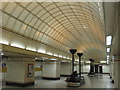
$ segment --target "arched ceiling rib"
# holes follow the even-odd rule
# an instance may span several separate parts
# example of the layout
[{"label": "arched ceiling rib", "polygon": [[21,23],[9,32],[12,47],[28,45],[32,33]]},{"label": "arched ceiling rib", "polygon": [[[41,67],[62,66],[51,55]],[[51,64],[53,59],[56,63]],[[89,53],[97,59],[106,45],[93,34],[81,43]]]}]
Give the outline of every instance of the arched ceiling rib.
[{"label": "arched ceiling rib", "polygon": [[[102,3],[92,2],[4,2],[2,7],[3,15],[3,27],[10,28],[12,31],[24,36],[30,38],[39,42],[43,42],[44,43],[60,49],[66,52],[68,52],[68,48],[76,48],[80,51],[78,52],[88,53],[88,52],[92,53],[92,51],[96,52],[98,54],[98,58],[100,58],[99,56],[103,56],[101,58],[104,58],[106,52],[105,49],[105,38],[104,21],[103,16]],[[89,56],[92,58],[92,55]]]}]

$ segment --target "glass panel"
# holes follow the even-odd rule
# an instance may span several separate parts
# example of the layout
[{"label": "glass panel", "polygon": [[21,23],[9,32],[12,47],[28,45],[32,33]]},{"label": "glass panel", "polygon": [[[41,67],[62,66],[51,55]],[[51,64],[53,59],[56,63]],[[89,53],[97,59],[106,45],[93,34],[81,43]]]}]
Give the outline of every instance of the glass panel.
[{"label": "glass panel", "polygon": [[34,25],[38,19],[39,18],[37,18],[34,16],[33,15],[34,19],[33,17],[30,23],[30,25],[34,26]]},{"label": "glass panel", "polygon": [[2,9],[4,9],[8,3],[9,2],[2,2]]},{"label": "glass panel", "polygon": [[49,37],[48,40],[48,42],[47,43],[52,46],[53,46],[54,39],[53,41],[53,39]]},{"label": "glass panel", "polygon": [[50,25],[53,27],[55,26],[60,23],[57,21],[53,21],[55,22]]},{"label": "glass panel", "polygon": [[54,18],[52,16],[48,16],[50,17],[46,18],[45,22],[49,24],[49,20],[50,21]]},{"label": "glass panel", "polygon": [[34,38],[35,40],[39,37],[37,36],[41,33],[38,31],[37,31],[36,30]]},{"label": "glass panel", "polygon": [[44,28],[46,24],[44,22],[39,26],[38,30],[41,31],[43,28],[43,26]]},{"label": "glass panel", "polygon": [[37,6],[32,12],[33,13],[36,15],[42,8],[41,6]]},{"label": "glass panel", "polygon": [[38,26],[43,22],[40,20],[38,20],[34,26],[34,27],[38,29]]},{"label": "glass panel", "polygon": [[25,7],[29,4],[31,3],[27,2],[20,2],[21,5]]},{"label": "glass panel", "polygon": [[45,7],[48,11],[54,8],[56,8],[56,5],[54,4],[52,4],[47,7]]},{"label": "glass panel", "polygon": [[48,27],[46,31],[44,32],[47,34],[51,31],[51,27]]},{"label": "glass panel", "polygon": [[5,9],[5,10],[7,13],[11,13],[14,8],[15,8],[17,4],[13,2],[9,2],[9,3]]},{"label": "glass panel", "polygon": [[57,31],[54,30],[52,28],[48,34],[50,37],[52,33]]},{"label": "glass panel", "polygon": [[57,16],[56,18],[60,20],[61,19],[65,17],[62,13],[61,15]]},{"label": "glass panel", "polygon": [[60,37],[61,39],[62,35],[58,34],[57,35],[56,37],[53,37],[57,40],[59,40]]},{"label": "glass panel", "polygon": [[44,42],[47,36],[44,34],[41,40],[43,42]]},{"label": "glass panel", "polygon": [[29,15],[25,18],[24,22],[25,22],[30,25],[32,24],[30,22],[31,20],[34,16],[33,15],[29,13]]},{"label": "glass panel", "polygon": [[36,2],[32,2],[28,7],[27,5],[27,9],[30,11],[38,5],[38,3]]},{"label": "glass panel", "polygon": [[46,2],[48,3],[45,2],[44,1],[41,5],[45,7],[46,7],[52,4],[52,2]]},{"label": "glass panel", "polygon": [[54,38],[55,34],[56,36],[56,31],[53,31],[50,36]]},{"label": "glass panel", "polygon": [[8,22],[7,25],[7,27],[12,29],[13,25],[14,25],[15,19],[11,17]]},{"label": "glass panel", "polygon": [[60,11],[55,12],[53,15],[55,18],[59,18],[57,17],[63,13]]},{"label": "glass panel", "polygon": [[52,14],[56,12],[61,11],[57,8],[53,8],[55,9],[51,9],[49,12]]},{"label": "glass panel", "polygon": [[[12,14],[13,16],[18,17],[23,10],[24,9],[19,6],[17,6]],[[23,18],[22,16],[21,18]]]},{"label": "glass panel", "polygon": [[21,19],[23,21],[29,13],[27,12],[29,11],[24,10],[20,16],[19,19]]},{"label": "glass panel", "polygon": [[56,29],[60,26],[62,25],[59,23],[55,25],[54,28]]},{"label": "glass panel", "polygon": [[46,24],[42,30],[42,32],[46,32],[47,28],[48,28],[48,24],[47,26]]},{"label": "glass panel", "polygon": [[42,33],[40,33],[37,40],[41,41],[42,38],[44,34]]},{"label": "glass panel", "polygon": [[27,26],[28,25],[22,24],[20,29],[19,32],[20,34],[24,34],[26,30]]},{"label": "glass panel", "polygon": [[60,9],[63,10],[70,10],[70,7],[67,5],[63,6],[61,6]]},{"label": "glass panel", "polygon": [[53,19],[48,23],[51,24],[55,22],[57,20]]},{"label": "glass panel", "polygon": [[50,15],[51,14],[47,13],[41,17],[42,20],[46,19],[49,15],[50,17]]},{"label": "glass panel", "polygon": [[[44,39],[44,40],[42,40],[44,43],[48,44],[48,41],[50,37],[48,37],[46,34],[42,39]],[[45,39],[44,38],[45,38]]]},{"label": "glass panel", "polygon": [[62,6],[66,5],[68,3],[64,2],[61,2],[59,3],[60,2],[56,3],[59,7]]},{"label": "glass panel", "polygon": [[18,21],[17,21],[15,25],[14,26],[13,30],[17,31],[18,32],[22,23]]},{"label": "glass panel", "polygon": [[36,16],[40,17],[47,12],[46,10],[42,9],[39,13],[40,14]]},{"label": "glass panel", "polygon": [[28,26],[26,30],[25,31],[24,35],[28,37],[29,37],[30,34],[32,30],[32,28]]},{"label": "glass panel", "polygon": [[33,29],[32,29],[30,34],[29,37],[32,38],[33,38],[34,34],[35,34],[35,30]]},{"label": "glass panel", "polygon": [[[57,39],[57,37],[61,35],[57,33],[56,32],[54,36],[52,36],[56,41]],[[53,34],[54,34],[54,33],[53,32]]]},{"label": "glass panel", "polygon": [[5,26],[8,20],[9,16],[4,13],[2,13],[2,22],[4,26]]}]

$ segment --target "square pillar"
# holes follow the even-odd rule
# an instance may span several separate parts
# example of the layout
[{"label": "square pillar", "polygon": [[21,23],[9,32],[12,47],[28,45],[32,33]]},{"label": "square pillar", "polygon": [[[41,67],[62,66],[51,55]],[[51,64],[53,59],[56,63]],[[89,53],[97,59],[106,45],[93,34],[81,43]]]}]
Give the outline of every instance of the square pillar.
[{"label": "square pillar", "polygon": [[47,62],[43,62],[43,70],[42,79],[46,79],[55,80],[59,80],[60,78],[60,62],[54,61],[45,61]]},{"label": "square pillar", "polygon": [[34,80],[35,82],[34,75],[34,63],[35,61],[30,58],[8,58],[7,67],[8,68],[7,71],[6,79],[5,82],[6,80],[6,85],[9,85],[22,86],[34,85]]},{"label": "square pillar", "polygon": [[72,63],[70,62],[61,62],[61,74],[60,72],[61,76],[70,76],[72,72]]}]

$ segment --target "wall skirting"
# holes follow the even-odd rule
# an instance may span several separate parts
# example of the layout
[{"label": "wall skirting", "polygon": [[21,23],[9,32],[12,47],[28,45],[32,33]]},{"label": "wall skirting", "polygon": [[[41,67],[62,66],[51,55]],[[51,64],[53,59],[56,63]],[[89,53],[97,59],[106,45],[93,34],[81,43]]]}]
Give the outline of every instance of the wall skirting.
[{"label": "wall skirting", "polygon": [[10,82],[6,82],[6,85],[15,86],[22,87],[31,86],[29,85],[34,85],[34,82],[26,83],[22,83]]},{"label": "wall skirting", "polygon": [[60,80],[60,77],[42,77],[42,79],[53,80]]}]

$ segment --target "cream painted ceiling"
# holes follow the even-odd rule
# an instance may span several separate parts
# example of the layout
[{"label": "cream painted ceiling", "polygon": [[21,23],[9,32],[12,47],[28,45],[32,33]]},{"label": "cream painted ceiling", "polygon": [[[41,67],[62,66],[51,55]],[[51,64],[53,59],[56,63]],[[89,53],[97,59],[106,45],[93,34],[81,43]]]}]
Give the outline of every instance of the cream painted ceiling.
[{"label": "cream painted ceiling", "polygon": [[51,45],[52,47],[57,48],[68,53],[70,48],[76,48],[78,52],[80,52],[84,53],[84,58],[88,59],[91,58],[97,60],[102,60],[106,58],[106,54],[105,35],[104,19],[102,3],[94,2],[3,2],[2,5],[2,19],[3,17],[2,26],[5,28],[9,28],[6,30],[11,30],[11,32],[14,32],[18,34],[39,42],[41,42],[47,45]]}]

